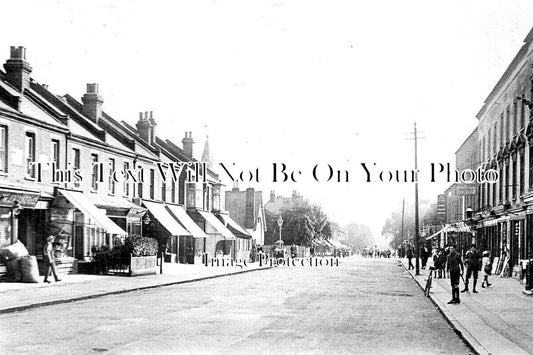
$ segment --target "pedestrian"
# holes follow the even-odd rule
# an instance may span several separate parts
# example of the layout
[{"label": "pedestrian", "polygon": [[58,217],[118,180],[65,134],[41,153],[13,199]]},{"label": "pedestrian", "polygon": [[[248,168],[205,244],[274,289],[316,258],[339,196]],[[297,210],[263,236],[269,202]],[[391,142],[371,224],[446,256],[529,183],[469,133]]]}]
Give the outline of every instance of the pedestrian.
[{"label": "pedestrian", "polygon": [[492,285],[488,282],[488,276],[491,275],[492,270],[492,266],[490,258],[490,253],[489,251],[485,251],[483,252],[482,265],[482,273],[484,278],[482,284],[482,288],[488,287]]},{"label": "pedestrian", "polygon": [[53,254],[53,242],[55,238],[54,236],[50,236],[47,238],[47,242],[43,249],[43,255],[44,261],[47,266],[47,269],[45,274],[44,283],[51,283],[48,279],[50,273],[52,273],[56,282],[60,281],[62,280],[58,278],[57,271]]},{"label": "pedestrian", "polygon": [[426,247],[427,246],[424,246],[420,248],[420,252],[421,262],[422,269],[425,269],[427,263],[428,255],[428,251]]},{"label": "pedestrian", "polygon": [[443,248],[440,248],[439,251],[438,255],[440,268],[439,267],[439,272],[440,278],[445,278],[447,277],[446,272],[446,268],[447,256],[448,256]]},{"label": "pedestrian", "polygon": [[450,273],[450,279],[452,291],[452,299],[447,304],[460,304],[459,289],[459,282],[460,278],[463,273],[463,268],[464,268],[461,256],[456,252],[454,245],[450,245],[449,250],[450,252],[447,258],[447,269]]},{"label": "pedestrian", "polygon": [[470,250],[466,253],[465,258],[466,271],[465,286],[461,292],[465,292],[469,291],[468,285],[469,283],[469,278],[473,275],[473,293],[478,293],[476,287],[478,276],[478,272],[481,267],[481,257],[474,244],[472,244]]},{"label": "pedestrian", "polygon": [[408,259],[408,270],[414,269],[414,267],[412,263],[413,256],[413,252],[411,247],[409,245],[406,252],[406,256]]},{"label": "pedestrian", "polygon": [[433,255],[433,265],[436,271],[437,270],[438,270],[436,278],[442,278],[442,262],[444,261],[439,250],[435,249],[434,248]]}]

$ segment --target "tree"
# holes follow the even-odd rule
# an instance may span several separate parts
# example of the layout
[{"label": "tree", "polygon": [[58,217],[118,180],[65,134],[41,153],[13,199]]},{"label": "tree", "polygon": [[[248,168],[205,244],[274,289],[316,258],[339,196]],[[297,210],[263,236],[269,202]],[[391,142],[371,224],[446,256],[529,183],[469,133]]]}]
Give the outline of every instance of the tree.
[{"label": "tree", "polygon": [[[406,204],[404,214],[403,237],[402,234],[402,210],[401,208],[391,213],[391,216],[386,220],[381,232],[389,241],[391,248],[396,249],[406,240],[413,244],[416,233],[415,232],[415,228],[414,205]],[[419,214],[422,220],[429,218],[431,218],[436,211],[436,205],[426,200],[419,203]]]},{"label": "tree", "polygon": [[375,244],[375,240],[371,229],[367,226],[356,222],[352,222],[344,228],[348,234],[348,239],[344,243],[348,245],[354,249],[362,249],[366,246],[370,246]]},{"label": "tree", "polygon": [[[331,236],[331,226],[327,216],[318,205],[305,203],[294,207],[282,209],[281,214],[283,221],[282,230],[282,239],[285,245],[295,244],[305,246],[311,246],[314,239],[329,239]],[[279,238],[279,227],[277,223],[278,216],[271,214],[267,214],[267,229],[273,232],[265,236],[265,244],[274,244]]]}]

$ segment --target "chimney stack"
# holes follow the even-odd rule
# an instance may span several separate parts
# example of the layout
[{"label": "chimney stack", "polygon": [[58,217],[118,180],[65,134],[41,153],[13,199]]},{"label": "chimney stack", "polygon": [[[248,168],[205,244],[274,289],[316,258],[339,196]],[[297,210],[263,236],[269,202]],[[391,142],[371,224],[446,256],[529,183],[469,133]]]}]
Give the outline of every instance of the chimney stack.
[{"label": "chimney stack", "polygon": [[194,141],[192,137],[192,132],[185,133],[185,138],[182,139],[184,153],[188,158],[193,159],[193,147]]},{"label": "chimney stack", "polygon": [[10,59],[8,59],[4,65],[4,68],[6,72],[6,80],[15,87],[22,93],[25,88],[29,88],[30,84],[30,76],[32,69],[29,64],[26,60],[26,48],[22,46],[16,47],[11,45],[10,50]]},{"label": "chimney stack", "polygon": [[275,193],[274,189],[273,191],[272,189],[270,193],[270,198],[269,202],[270,202],[274,203],[276,198]]},{"label": "chimney stack", "polygon": [[155,143],[156,138],[155,129],[156,123],[153,117],[153,111],[145,111],[143,116],[143,112],[139,112],[139,120],[136,125],[138,132],[139,136],[146,142],[151,145]]},{"label": "chimney stack", "polygon": [[83,114],[97,124],[99,119],[102,114],[102,105],[104,101],[102,97],[98,92],[98,84],[94,83],[90,84],[88,82],[87,86],[87,92],[83,95],[82,99],[83,105]]}]

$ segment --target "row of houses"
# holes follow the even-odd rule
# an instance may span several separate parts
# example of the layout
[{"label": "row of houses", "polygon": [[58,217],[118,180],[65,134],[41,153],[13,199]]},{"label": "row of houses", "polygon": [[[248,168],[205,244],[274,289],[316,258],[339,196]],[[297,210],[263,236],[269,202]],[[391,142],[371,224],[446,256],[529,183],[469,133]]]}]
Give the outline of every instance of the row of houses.
[{"label": "row of houses", "polygon": [[198,263],[205,253],[209,256],[247,257],[253,246],[264,243],[264,214],[261,193],[250,189],[243,191],[226,191],[213,167],[208,142],[201,160],[194,159],[194,139],[191,132],[186,131],[180,145],[157,135],[157,120],[152,111],[141,111],[134,126],[104,111],[104,100],[96,83],[87,84],[86,92],[80,100],[68,94],[57,95],[31,77],[32,69],[26,58],[26,48],[11,47],[10,56],[0,74],[0,248],[20,240],[33,255],[40,257],[47,235],[54,235],[63,245],[62,258],[81,262],[90,260],[95,250],[105,245],[111,247],[128,235],[141,235],[156,237],[169,262]]},{"label": "row of houses", "polygon": [[489,94],[476,116],[479,123],[456,152],[456,169],[460,171],[467,169],[492,169],[498,173],[499,179],[494,183],[487,182],[467,184],[457,183],[450,186],[439,198],[443,211],[427,238],[443,245],[449,242],[459,243],[463,250],[471,243],[475,243],[480,249],[490,251],[493,256],[504,262],[504,274],[511,275],[513,271],[522,270],[527,261],[533,256],[533,70],[533,28],[526,37],[522,46],[495,86]]}]

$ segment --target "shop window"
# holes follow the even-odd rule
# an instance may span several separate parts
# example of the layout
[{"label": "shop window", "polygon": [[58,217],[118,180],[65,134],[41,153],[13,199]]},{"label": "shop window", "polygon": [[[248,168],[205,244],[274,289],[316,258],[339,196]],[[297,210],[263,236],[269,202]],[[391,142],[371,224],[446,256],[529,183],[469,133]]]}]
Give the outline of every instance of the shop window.
[{"label": "shop window", "polygon": [[7,172],[7,162],[8,158],[7,156],[8,152],[7,145],[7,126],[0,126],[0,172]]},{"label": "shop window", "polygon": [[110,158],[109,161],[109,193],[114,195],[115,193],[115,186],[116,184],[113,178],[113,174],[115,170],[115,160],[114,158]]},{"label": "shop window", "polygon": [[35,166],[31,163],[35,162],[35,134],[30,132],[26,132],[25,146],[26,148],[26,173],[27,177],[34,178],[35,178],[36,171]]}]

